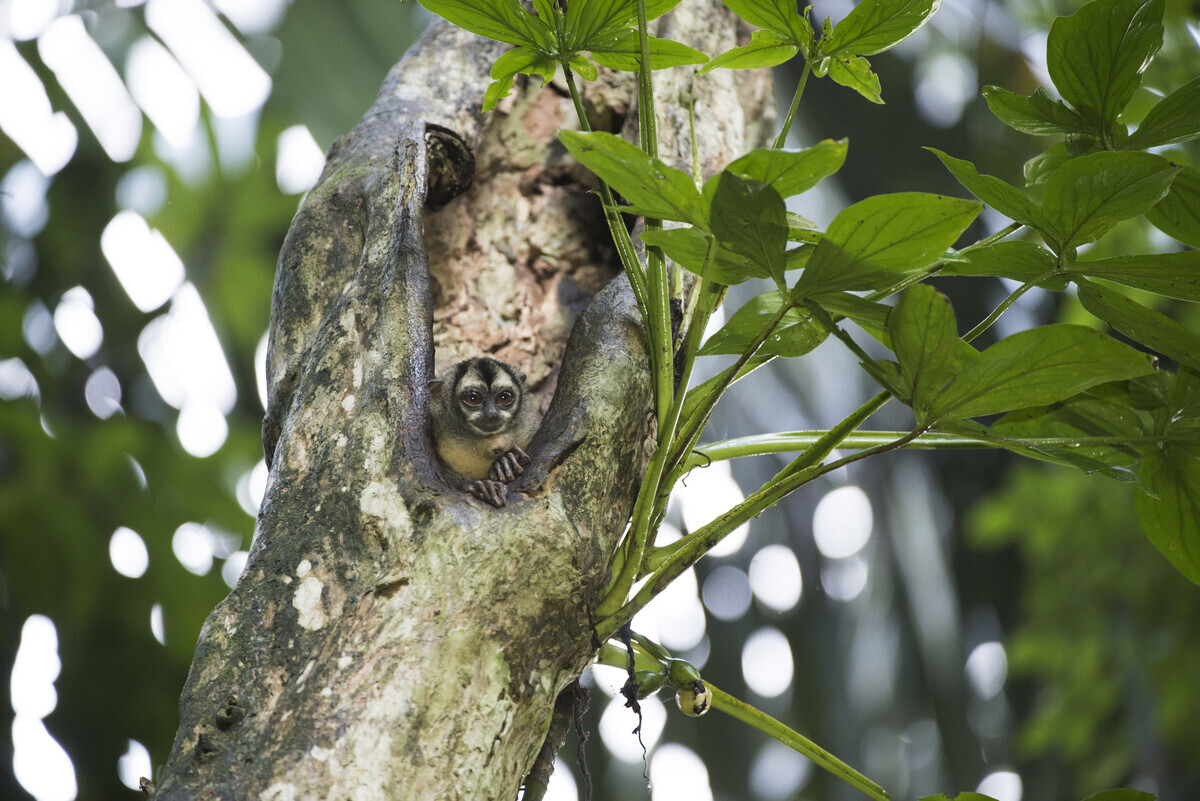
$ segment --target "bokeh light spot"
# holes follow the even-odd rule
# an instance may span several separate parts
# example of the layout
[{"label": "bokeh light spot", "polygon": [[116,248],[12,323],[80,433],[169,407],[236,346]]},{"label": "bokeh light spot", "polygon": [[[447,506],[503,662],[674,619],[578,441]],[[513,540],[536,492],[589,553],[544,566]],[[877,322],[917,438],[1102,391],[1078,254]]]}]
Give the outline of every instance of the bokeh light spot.
[{"label": "bokeh light spot", "polygon": [[766,627],[753,632],[747,639],[742,650],[742,672],[747,685],[751,690],[764,697],[771,698],[782,694],[790,685],[793,677],[794,665],[790,645],[784,635],[778,630],[772,627]]},{"label": "bokeh light spot", "polygon": [[0,361],[0,400],[10,401],[20,398],[28,397],[36,399],[40,397],[40,391],[36,378],[20,358],[14,357]]},{"label": "bokeh light spot", "polygon": [[[633,730],[638,724],[638,718],[630,709],[625,708],[625,698],[618,696],[608,702],[599,724],[599,731],[605,746],[616,760],[630,764],[640,763],[643,757],[642,746]],[[647,749],[652,749],[660,737],[666,721],[666,712],[661,700],[653,696],[641,701],[642,715],[641,738]]]},{"label": "bokeh light spot", "polygon": [[989,796],[999,801],[1021,801],[1023,793],[1023,784],[1019,774],[1011,771],[996,771],[986,776],[977,787],[976,792]]},{"label": "bokeh light spot", "polygon": [[868,575],[867,563],[856,555],[845,559],[833,561],[822,568],[820,573],[822,587],[828,596],[835,600],[847,602],[857,598],[866,586]]},{"label": "bokeh light spot", "polygon": [[83,360],[90,358],[98,351],[103,341],[103,331],[100,321],[95,315],[92,297],[83,287],[77,286],[64,293],[55,309],[53,317],[55,329],[62,342],[74,355]]},{"label": "bokeh light spot", "polygon": [[159,231],[151,229],[140,214],[130,209],[116,214],[101,234],[101,249],[117,278],[136,307],[143,312],[152,312],[167,302],[183,283],[185,276],[184,265],[171,246]]},{"label": "bokeh light spot", "polygon": [[229,429],[225,417],[214,404],[202,401],[187,403],[180,412],[177,422],[176,429],[181,445],[189,454],[198,458],[205,458],[217,452],[227,439]]},{"label": "bokeh light spot", "polygon": [[117,770],[120,781],[131,790],[140,790],[139,783],[140,778],[153,776],[150,753],[144,745],[136,740],[130,739],[127,742],[127,751],[118,760]]},{"label": "bokeh light spot", "polygon": [[809,760],[792,749],[776,741],[772,741],[765,744],[754,757],[750,770],[749,783],[752,794],[763,801],[780,801],[794,796],[811,778],[813,765]]},{"label": "bokeh light spot", "polygon": [[317,182],[325,163],[325,155],[307,127],[302,124],[287,128],[279,134],[277,145],[276,178],[280,190],[286,194],[297,194],[307,191]]},{"label": "bokeh light spot", "polygon": [[156,602],[151,608],[150,621],[150,626],[153,637],[161,644],[165,646],[165,635],[164,612],[162,605]]},{"label": "bokeh light spot", "polygon": [[222,579],[231,589],[235,587],[238,580],[244,571],[248,558],[248,551],[238,550],[228,556],[223,563],[221,570]]},{"label": "bokeh light spot", "polygon": [[115,69],[99,46],[88,33],[80,16],[70,15],[55,19],[38,38],[38,50],[45,64],[53,70],[59,82],[94,134],[107,155],[114,163],[127,161],[135,155],[142,131],[142,115]]},{"label": "bokeh light spot", "polygon": [[741,569],[727,565],[717,568],[707,576],[704,582],[702,594],[705,606],[714,617],[724,621],[733,621],[739,619],[748,611],[752,598],[749,581],[746,575]]},{"label": "bokeh light spot", "polygon": [[712,801],[713,796],[706,764],[695,752],[685,746],[675,743],[667,743],[655,751],[650,762],[651,792],[651,801]]},{"label": "bokeh light spot", "polygon": [[172,549],[177,559],[184,568],[197,575],[205,575],[211,570],[214,559],[214,536],[208,528],[196,522],[186,522],[177,528],[172,539]]},{"label": "bokeh light spot", "polygon": [[0,206],[4,221],[12,233],[27,239],[36,236],[46,225],[50,212],[46,197],[50,182],[31,161],[22,160],[10,168],[0,183]]},{"label": "bokeh light spot", "polygon": [[115,570],[122,575],[132,578],[139,578],[147,571],[149,561],[148,552],[142,537],[132,529],[123,526],[116,529],[110,539],[109,548],[110,559]]},{"label": "bokeh light spot", "polygon": [[[744,494],[732,476],[731,466],[728,461],[718,461],[704,468],[692,470],[677,486],[676,491],[684,524],[688,531],[694,531],[746,499]],[[737,552],[746,539],[749,528],[749,523],[740,526],[728,535],[715,547],[709,551],[709,556],[727,556]]]},{"label": "bokeh light spot", "polygon": [[122,410],[121,404],[122,392],[119,380],[113,371],[107,367],[102,366],[93,372],[86,381],[84,391],[86,403],[93,414],[100,419],[107,419]]},{"label": "bokeh light spot", "polygon": [[792,549],[782,545],[772,544],[760,549],[751,560],[748,573],[750,587],[755,597],[766,606],[780,612],[791,610],[800,600],[802,589],[802,575],[798,561]]},{"label": "bokeh light spot", "polygon": [[1007,676],[1007,659],[1004,647],[1000,642],[991,641],[980,644],[972,650],[966,661],[965,670],[969,683],[982,700],[991,699],[1002,690]]},{"label": "bokeh light spot", "polygon": [[816,544],[821,553],[828,558],[844,558],[854,555],[865,546],[871,535],[873,524],[873,516],[871,504],[865,492],[855,485],[847,485],[831,490],[818,503],[813,516],[813,533]]}]

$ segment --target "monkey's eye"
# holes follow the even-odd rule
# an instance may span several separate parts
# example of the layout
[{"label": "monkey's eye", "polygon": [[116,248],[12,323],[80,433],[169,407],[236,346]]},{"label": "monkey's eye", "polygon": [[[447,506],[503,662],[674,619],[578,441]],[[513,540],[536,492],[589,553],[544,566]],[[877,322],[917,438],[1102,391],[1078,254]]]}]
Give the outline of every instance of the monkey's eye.
[{"label": "monkey's eye", "polygon": [[498,405],[505,406],[511,405],[515,399],[515,394],[510,390],[505,389],[496,394],[496,402]]},{"label": "monkey's eye", "polygon": [[483,394],[477,390],[473,389],[470,389],[463,393],[462,398],[463,403],[469,407],[473,408],[477,408],[483,405],[484,399]]}]

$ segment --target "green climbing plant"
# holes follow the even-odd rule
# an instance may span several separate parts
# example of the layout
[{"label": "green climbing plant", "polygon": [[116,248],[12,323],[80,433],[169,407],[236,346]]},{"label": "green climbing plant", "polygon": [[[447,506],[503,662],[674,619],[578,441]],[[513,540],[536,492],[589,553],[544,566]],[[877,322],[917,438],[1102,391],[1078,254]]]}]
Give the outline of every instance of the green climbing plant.
[{"label": "green climbing plant", "polygon": [[[880,82],[868,59],[909,37],[937,11],[941,0],[862,0],[842,20],[814,25],[793,0],[723,0],[729,9],[757,28],[749,42],[712,58],[682,43],[650,36],[647,22],[669,11],[679,0],[532,0],[530,11],[520,0],[419,0],[427,9],[477,34],[514,45],[495,63],[483,110],[508,95],[517,74],[564,78],[578,114],[580,131],[561,131],[561,143],[597,177],[610,231],[644,319],[654,375],[658,439],[622,543],[615,557],[609,591],[595,611],[601,661],[630,670],[630,692],[695,692],[696,670],[627,628],[634,615],[732,531],[800,487],[844,465],[901,448],[1000,448],[1127,483],[1145,534],[1180,573],[1200,584],[1200,336],[1153,306],[1147,295],[1200,301],[1200,231],[1200,173],[1179,155],[1154,152],[1200,137],[1200,78],[1160,99],[1131,132],[1122,116],[1163,39],[1163,0],[1096,0],[1053,23],[1047,43],[1047,62],[1058,98],[1042,87],[1028,97],[991,85],[982,94],[999,121],[1029,135],[1047,137],[1045,150],[1025,165],[1026,186],[1014,186],[942,151],[929,150],[975,199],[909,192],[871,196],[840,211],[824,231],[787,209],[786,201],[837,172],[847,157],[847,141],[822,141],[798,150],[783,150],[809,78],[828,78],[877,104],[882,102]],[[768,68],[794,58],[803,59],[801,78],[774,145],[744,154],[707,179],[664,163],[657,155],[652,70],[698,64],[697,81],[714,69]],[[781,432],[699,445],[706,422],[730,385],[774,358],[801,358],[832,335],[850,349],[881,390],[828,432]],[[799,450],[798,456],[742,502],[668,546],[655,544],[673,486],[702,462]],[[639,73],[639,144],[589,128],[576,78],[596,79],[599,66]],[[1088,325],[1058,323],[1022,330],[979,350],[974,344],[1025,291],[1074,291],[1093,318]],[[781,723],[712,687],[710,704],[786,743],[875,800],[889,797],[884,789]],[[924,281],[933,276],[1010,278],[1020,284],[993,312],[963,332],[949,299]],[[1080,250],[1128,219],[1143,217],[1179,244],[1166,252],[1089,259]],[[770,280],[775,287],[731,312],[725,325],[705,341],[702,334],[729,287],[753,278]],[[911,407],[913,426],[903,431],[862,430],[871,416],[892,399]],[[959,242],[986,205],[1013,221],[997,233],[974,242]],[[690,375],[698,357],[736,355],[734,365],[694,387]],[[873,358],[846,331],[856,325],[890,351],[890,358]],[[622,214],[644,218],[642,260]],[[1095,797],[1115,801],[1150,797],[1122,789]],[[672,299],[684,310],[678,325],[671,323]]]}]

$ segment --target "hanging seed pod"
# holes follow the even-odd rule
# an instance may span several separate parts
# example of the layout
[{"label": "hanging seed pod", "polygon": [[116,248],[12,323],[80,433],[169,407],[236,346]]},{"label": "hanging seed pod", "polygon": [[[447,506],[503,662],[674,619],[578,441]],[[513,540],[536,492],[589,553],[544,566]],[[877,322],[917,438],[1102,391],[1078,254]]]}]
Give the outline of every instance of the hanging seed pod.
[{"label": "hanging seed pod", "polygon": [[702,681],[696,680],[686,688],[678,690],[676,700],[681,711],[686,715],[693,717],[698,717],[706,713],[710,709],[712,698],[712,693]]}]

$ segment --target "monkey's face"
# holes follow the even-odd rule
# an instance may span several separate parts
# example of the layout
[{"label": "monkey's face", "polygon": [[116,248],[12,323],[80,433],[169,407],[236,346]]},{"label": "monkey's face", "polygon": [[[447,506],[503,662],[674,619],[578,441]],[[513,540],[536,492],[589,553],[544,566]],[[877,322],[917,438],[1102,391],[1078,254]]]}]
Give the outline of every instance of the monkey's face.
[{"label": "monkey's face", "polygon": [[482,434],[493,434],[499,432],[505,428],[512,416],[517,399],[516,393],[509,387],[470,386],[463,389],[459,396],[459,403],[464,417],[470,426]]},{"label": "monkey's face", "polygon": [[481,435],[489,435],[501,432],[509,425],[521,402],[522,392],[514,376],[494,363],[477,363],[472,365],[459,380],[456,395],[459,410],[467,424]]}]

